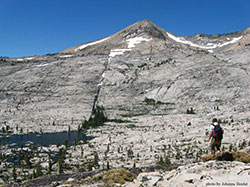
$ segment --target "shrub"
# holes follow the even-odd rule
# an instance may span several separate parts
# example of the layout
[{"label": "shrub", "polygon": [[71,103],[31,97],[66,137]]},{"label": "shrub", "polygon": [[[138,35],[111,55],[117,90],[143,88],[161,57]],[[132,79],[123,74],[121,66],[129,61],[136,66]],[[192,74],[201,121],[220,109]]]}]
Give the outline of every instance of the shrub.
[{"label": "shrub", "polygon": [[160,156],[160,158],[158,162],[157,161],[156,166],[170,166],[171,162],[169,158],[166,156],[164,156],[164,160],[162,156]]},{"label": "shrub", "polygon": [[101,180],[107,185],[111,185],[109,186],[116,184],[125,184],[126,181],[130,181],[129,182],[133,181],[136,177],[137,176],[128,170],[123,168],[119,169],[114,169],[107,171],[102,174],[97,175],[93,177],[93,180]]},{"label": "shrub", "polygon": [[132,124],[130,124],[125,126],[128,128],[136,128],[136,125]]},{"label": "shrub", "polygon": [[245,152],[232,152],[233,158],[234,160],[246,163],[250,163],[250,154]]},{"label": "shrub", "polygon": [[214,159],[221,161],[237,161],[246,163],[250,163],[250,154],[245,152],[226,152],[224,153],[223,153],[217,156],[218,157],[213,157],[213,155],[209,154],[211,155],[205,155],[200,158],[205,162],[211,160],[216,160]]},{"label": "shrub", "polygon": [[146,97],[144,100],[144,102],[148,105],[155,105],[156,103],[157,102],[153,99],[149,98]]}]

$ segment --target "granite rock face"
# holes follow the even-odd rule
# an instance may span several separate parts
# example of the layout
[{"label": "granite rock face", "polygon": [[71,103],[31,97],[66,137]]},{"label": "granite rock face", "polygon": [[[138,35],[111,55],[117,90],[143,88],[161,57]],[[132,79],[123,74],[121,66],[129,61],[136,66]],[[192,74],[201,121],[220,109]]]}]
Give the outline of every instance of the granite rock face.
[{"label": "granite rock face", "polygon": [[[10,128],[15,133],[40,132],[55,132],[69,130],[76,130],[81,123],[90,117],[93,109],[97,106],[104,106],[105,114],[109,119],[122,119],[128,123],[120,123],[110,122],[98,129],[90,129],[86,133],[94,138],[84,145],[77,145],[76,149],[68,150],[72,157],[64,161],[69,163],[74,162],[79,163],[79,157],[92,158],[94,152],[98,152],[100,165],[108,161],[112,167],[130,167],[134,164],[141,166],[155,165],[160,157],[168,156],[174,162],[181,164],[189,164],[186,169],[176,170],[171,173],[161,174],[162,173],[141,174],[135,183],[141,183],[145,186],[182,186],[195,185],[202,186],[211,180],[208,175],[205,164],[190,164],[199,161],[199,157],[210,150],[207,142],[209,129],[212,118],[216,117],[220,119],[225,132],[223,141],[224,149],[243,149],[250,145],[249,133],[250,111],[250,29],[228,34],[214,35],[197,34],[192,37],[177,36],[162,29],[148,20],[144,20],[134,24],[115,34],[100,40],[67,49],[57,54],[30,57],[14,58],[0,58],[0,128]],[[223,182],[226,169],[219,169],[213,172],[216,180]],[[216,162],[206,163],[214,166]],[[216,173],[223,174],[221,179]],[[234,171],[228,173],[229,178]],[[237,168],[242,167],[237,162]],[[227,167],[229,163],[222,163]]]},{"label": "granite rock face", "polygon": [[[104,106],[107,116],[114,118],[120,118],[127,115],[178,114],[185,113],[188,107],[194,107],[197,113],[207,120],[214,115],[224,118],[234,116],[242,122],[247,119],[249,104],[249,42],[249,29],[225,35],[211,35],[197,34],[193,37],[178,37],[164,30],[147,20],[136,23],[113,35],[95,42],[80,45],[57,54],[13,59],[1,58],[0,83],[1,123],[14,127],[18,125],[23,128],[33,131],[40,129],[47,131],[57,130],[56,126],[60,126],[60,131],[70,125],[73,129],[85,119],[89,118],[93,106],[100,105]],[[145,104],[145,98],[150,98],[160,102],[173,103],[171,107],[153,107]],[[213,107],[219,107],[219,111],[214,111]]]},{"label": "granite rock face", "polygon": [[159,172],[145,173],[141,173],[134,182],[124,186],[130,187],[149,186],[168,187],[177,186],[175,187],[198,186],[249,186],[250,182],[249,175],[250,166],[246,164],[238,162],[224,162],[211,161],[204,163],[200,163],[188,164],[184,166],[179,167],[171,172]]}]

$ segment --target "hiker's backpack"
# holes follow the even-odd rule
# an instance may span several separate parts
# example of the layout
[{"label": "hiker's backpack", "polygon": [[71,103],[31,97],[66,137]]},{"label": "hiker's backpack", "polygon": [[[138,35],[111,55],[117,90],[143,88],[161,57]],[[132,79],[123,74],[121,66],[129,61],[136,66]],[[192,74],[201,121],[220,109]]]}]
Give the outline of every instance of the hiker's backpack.
[{"label": "hiker's backpack", "polygon": [[213,125],[214,127],[213,137],[217,140],[217,139],[220,140],[223,138],[223,131],[219,124],[217,125]]}]

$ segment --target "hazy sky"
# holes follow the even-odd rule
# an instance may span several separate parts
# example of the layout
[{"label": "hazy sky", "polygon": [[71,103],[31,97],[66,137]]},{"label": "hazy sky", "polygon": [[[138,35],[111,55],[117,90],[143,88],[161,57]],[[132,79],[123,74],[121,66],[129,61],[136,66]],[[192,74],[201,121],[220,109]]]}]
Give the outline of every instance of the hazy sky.
[{"label": "hazy sky", "polygon": [[58,52],[70,47],[102,38],[117,32],[134,23],[141,20],[148,19],[164,29],[177,35],[193,35],[196,33],[203,33],[210,34],[234,32],[240,30],[250,27],[250,0],[149,0],[0,0],[0,56],[18,57],[25,56],[39,55]]}]

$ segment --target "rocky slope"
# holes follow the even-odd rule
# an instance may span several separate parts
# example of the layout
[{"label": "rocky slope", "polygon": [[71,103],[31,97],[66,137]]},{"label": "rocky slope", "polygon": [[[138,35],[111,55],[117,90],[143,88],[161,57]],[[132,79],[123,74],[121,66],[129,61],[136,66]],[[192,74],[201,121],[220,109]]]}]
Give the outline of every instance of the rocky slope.
[{"label": "rocky slope", "polygon": [[[43,186],[80,187],[118,186],[129,187],[150,187],[154,186],[163,187],[170,187],[174,186],[178,187],[209,186],[243,186],[248,187],[250,183],[249,175],[250,169],[250,165],[241,162],[219,161],[213,161],[193,163],[191,164],[187,164],[171,170],[152,168],[137,168],[127,169],[123,168],[119,169],[105,170],[90,172],[58,175],[39,178],[28,181],[18,185],[27,186]],[[16,185],[8,185],[12,187]]]},{"label": "rocky slope", "polygon": [[249,178],[249,174],[250,166],[244,164],[240,162],[223,162],[209,161],[211,162],[189,164],[178,168],[178,169],[168,172],[161,172],[141,173],[133,183],[126,185],[128,187],[132,187],[147,186],[170,187],[174,186],[178,187],[205,186],[249,186],[250,182]]},{"label": "rocky slope", "polygon": [[[15,133],[40,132],[53,132],[71,129],[76,130],[83,121],[91,116],[92,109],[98,105],[104,107],[106,116],[110,119],[122,119],[128,123],[120,123],[110,122],[100,128],[87,130],[87,134],[96,137],[85,144],[76,146],[68,150],[69,156],[65,158],[66,163],[84,163],[84,160],[93,158],[94,153],[98,152],[100,165],[106,164],[108,160],[112,167],[131,167],[135,162],[137,166],[143,166],[154,165],[161,156],[167,156],[174,162],[181,164],[190,163],[198,161],[201,155],[209,151],[207,140],[209,126],[212,118],[216,117],[220,119],[225,132],[223,143],[225,150],[229,150],[231,145],[235,149],[241,149],[249,145],[250,87],[250,52],[249,29],[233,33],[213,35],[197,34],[192,37],[177,36],[164,30],[147,20],[143,20],[134,24],[115,34],[97,41],[81,45],[65,50],[60,53],[42,56],[15,58],[0,58],[0,122],[1,128],[10,128]],[[187,110],[192,108],[194,114],[187,114]],[[45,155],[41,162],[48,162]],[[52,145],[49,149],[56,150]]]},{"label": "rocky slope", "polygon": [[[70,124],[74,129],[83,120],[89,118],[93,104],[103,105],[108,116],[118,118],[128,114],[184,114],[189,106],[195,108],[197,113],[207,118],[213,115],[213,107],[219,106],[225,119],[235,114],[242,120],[246,120],[249,106],[249,66],[249,29],[231,34],[221,35],[196,35],[192,37],[179,37],[163,30],[148,20],[144,20],[128,27],[120,32],[98,41],[82,45],[66,50],[59,54],[36,57],[30,57],[14,59],[1,59],[0,86],[1,94],[1,123],[14,127],[18,125],[25,129],[35,131],[38,126],[45,131],[54,131],[52,124],[56,124],[62,130]],[[173,103],[175,107],[149,107],[143,102],[146,97],[157,101]],[[218,111],[216,115],[222,115]],[[228,50],[237,48],[239,50]]]}]

